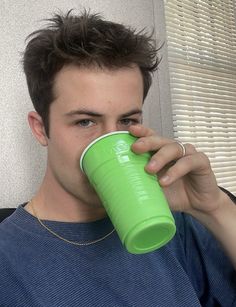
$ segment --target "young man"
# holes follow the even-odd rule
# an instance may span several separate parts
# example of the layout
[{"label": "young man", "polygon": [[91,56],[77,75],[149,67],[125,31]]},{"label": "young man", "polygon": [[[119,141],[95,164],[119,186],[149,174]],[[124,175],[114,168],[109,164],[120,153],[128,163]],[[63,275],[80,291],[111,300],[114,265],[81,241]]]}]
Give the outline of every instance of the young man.
[{"label": "young man", "polygon": [[[47,147],[48,156],[45,177],[37,193],[31,201],[18,207],[13,215],[0,224],[0,306],[178,306],[234,306],[236,302],[236,276],[233,266],[236,267],[236,207],[228,195],[218,188],[208,158],[189,144],[181,145],[175,141],[164,138],[142,125],[142,105],[151,84],[151,74],[157,67],[156,49],[151,38],[121,25],[103,20],[100,16],[86,13],[76,16],[69,13],[64,16],[55,15],[48,26],[32,34],[24,55],[24,66],[30,95],[36,111],[29,113],[29,123],[34,135],[41,145]],[[132,146],[132,150],[138,154],[150,151],[155,152],[146,167],[148,173],[157,173],[171,208],[175,213],[177,232],[174,238],[165,246],[151,253],[140,255],[129,254],[123,247],[98,197],[79,167],[79,159],[84,148],[94,139],[106,133],[125,129],[139,138]]]}]

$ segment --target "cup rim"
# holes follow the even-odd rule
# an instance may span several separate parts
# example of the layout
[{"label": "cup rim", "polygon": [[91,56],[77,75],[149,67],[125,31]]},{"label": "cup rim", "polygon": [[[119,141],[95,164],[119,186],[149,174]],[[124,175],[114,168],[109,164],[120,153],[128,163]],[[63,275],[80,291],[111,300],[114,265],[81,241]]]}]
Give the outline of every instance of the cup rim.
[{"label": "cup rim", "polygon": [[106,138],[108,136],[116,134],[130,134],[129,131],[116,131],[108,133],[107,133],[103,135],[102,135],[94,140],[86,146],[86,147],[83,151],[80,158],[80,168],[84,174],[83,164],[82,166],[83,162],[83,159],[86,153],[89,149],[91,147],[97,142],[104,138]]}]

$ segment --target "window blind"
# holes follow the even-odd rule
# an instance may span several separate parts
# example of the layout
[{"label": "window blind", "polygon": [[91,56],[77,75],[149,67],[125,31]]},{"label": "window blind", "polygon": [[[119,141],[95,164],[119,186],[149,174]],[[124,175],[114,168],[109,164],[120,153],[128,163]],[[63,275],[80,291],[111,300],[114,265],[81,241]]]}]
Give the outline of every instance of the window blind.
[{"label": "window blind", "polygon": [[205,152],[208,156],[217,178],[218,184],[236,194],[236,29],[235,0],[165,0],[165,11],[168,51],[168,57],[172,106],[173,113],[174,135],[183,142],[194,144],[198,150]]}]

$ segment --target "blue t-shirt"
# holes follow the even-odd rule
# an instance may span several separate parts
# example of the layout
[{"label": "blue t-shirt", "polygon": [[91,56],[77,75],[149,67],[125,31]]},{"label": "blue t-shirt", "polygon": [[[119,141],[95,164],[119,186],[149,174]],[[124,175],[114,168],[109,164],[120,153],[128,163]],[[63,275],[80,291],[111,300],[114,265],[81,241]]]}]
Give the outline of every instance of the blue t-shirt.
[{"label": "blue t-shirt", "polygon": [[[216,306],[231,307],[236,306],[236,274],[230,262],[221,249],[218,243],[204,227],[191,217],[180,213],[174,214],[176,220],[177,232],[174,238],[165,246],[151,253],[140,255],[132,255],[125,250],[115,232],[101,242],[88,246],[74,246],[55,237],[39,224],[38,220],[28,213],[21,204],[12,215],[0,224],[0,307],[42,306],[55,307],[95,306],[150,307],[195,307],[200,306],[211,307]],[[110,219],[106,218],[95,222],[87,223],[69,223],[45,221],[46,225],[65,238],[74,241],[90,241],[103,236],[113,228]]]}]

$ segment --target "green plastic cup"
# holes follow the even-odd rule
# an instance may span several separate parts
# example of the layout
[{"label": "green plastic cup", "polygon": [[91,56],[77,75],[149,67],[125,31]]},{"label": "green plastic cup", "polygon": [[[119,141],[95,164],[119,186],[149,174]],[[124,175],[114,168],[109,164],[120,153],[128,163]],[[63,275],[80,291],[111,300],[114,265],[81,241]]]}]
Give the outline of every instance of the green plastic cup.
[{"label": "green plastic cup", "polygon": [[161,247],[171,240],[175,233],[176,229],[174,220],[163,192],[157,181],[157,177],[146,172],[144,168],[151,156],[150,153],[140,154],[135,154],[130,148],[137,138],[133,136],[126,131],[118,131],[101,136],[88,145],[81,155],[80,164],[82,170],[86,175],[99,196],[107,213],[111,220],[120,238],[122,243],[128,251],[133,254],[141,254],[153,251]]}]

